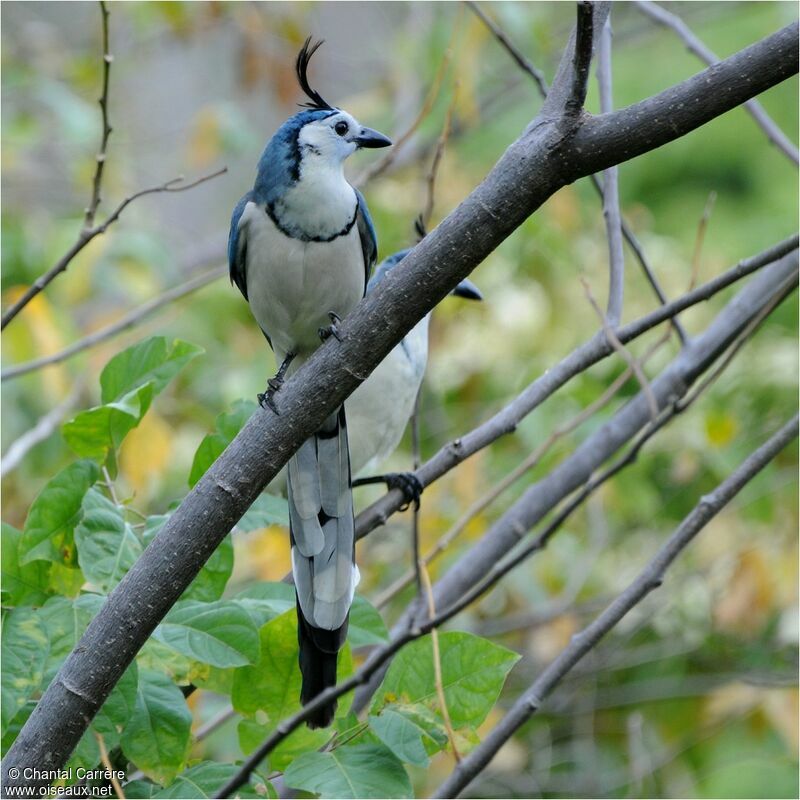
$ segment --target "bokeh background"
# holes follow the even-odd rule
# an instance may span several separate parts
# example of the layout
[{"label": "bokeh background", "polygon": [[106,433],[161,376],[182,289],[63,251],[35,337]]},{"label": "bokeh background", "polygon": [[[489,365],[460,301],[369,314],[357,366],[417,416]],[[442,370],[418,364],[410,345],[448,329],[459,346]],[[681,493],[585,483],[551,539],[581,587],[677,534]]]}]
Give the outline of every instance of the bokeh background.
[{"label": "bokeh background", "polygon": [[[387,171],[363,187],[377,226],[381,258],[413,242],[412,221],[425,205],[432,155],[449,113],[452,127],[436,178],[432,225],[447,214],[481,179],[541,106],[535,87],[466,7],[456,3],[133,3],[111,3],[111,135],[99,218],[129,193],[183,175],[190,179],[227,165],[228,173],[185,193],[152,195],[137,201],[7,328],[2,343],[3,367],[55,352],[181,282],[223,262],[230,210],[249,187],[262,146],[300,100],[292,69],[294,55],[308,33],[327,39],[312,65],[313,82],[325,97],[394,138],[408,128],[429,96],[436,95],[429,112]],[[470,796],[797,797],[797,458],[793,446],[751,483],[675,565],[666,584],[591,654],[471,787]],[[797,399],[796,297],[779,308],[710,391],[569,521],[548,548],[450,626],[479,632],[523,654],[486,729],[607,599],[622,588],[696,501],[791,414]],[[446,300],[433,316],[429,369],[420,404],[422,458],[491,415],[598,328],[580,281],[583,277],[601,302],[606,294],[607,251],[600,205],[587,180],[562,189],[474,272],[484,304]],[[100,15],[95,3],[6,3],[2,4],[2,286],[4,306],[58,259],[77,235],[89,193],[99,135]],[[119,484],[143,513],[161,513],[185,494],[193,453],[220,413],[261,390],[274,362],[239,293],[223,277],[100,347],[2,386],[2,451],[70,395],[74,411],[97,403],[99,370],[122,347],[153,333],[190,341],[205,349],[158,400],[122,446]],[[686,291],[696,262],[700,282],[793,233],[798,216],[797,171],[741,109],[619,169],[622,206],[669,297]],[[624,366],[612,357],[572,382],[506,437],[425,491],[421,517],[423,550],[432,546],[479,496],[521,462],[544,439],[599,396]],[[625,106],[692,75],[702,67],[675,36],[624,3],[613,9],[615,105]],[[720,56],[727,56],[797,17],[795,3],[669,3]],[[550,79],[573,20],[573,6],[565,3],[491,3],[485,7]],[[631,380],[607,406],[555,445],[541,463],[468,523],[454,545],[431,566],[434,579],[475,541],[511,502],[639,389]],[[57,429],[3,476],[3,519],[20,527],[35,493],[71,456]],[[374,601],[409,566],[409,515],[399,515],[360,546],[361,590]],[[232,592],[253,581],[279,579],[288,567],[287,531],[274,527],[239,537]],[[759,98],[782,129],[797,141],[797,81],[792,79]],[[654,308],[654,298],[628,251],[625,320]],[[202,743],[196,755],[220,759],[240,758],[233,721]],[[451,769],[451,756],[438,755],[428,771],[413,774],[417,796],[425,796]],[[689,331],[700,331],[733,292],[729,291],[682,317]],[[215,696],[199,691],[190,700],[199,723],[217,711]],[[384,155],[364,153],[347,164],[354,179]],[[647,365],[651,376],[678,350],[674,338]],[[406,591],[383,607],[387,622],[394,621],[411,595]],[[700,219],[716,192],[699,258],[695,256]],[[413,457],[405,441],[390,466],[408,469]],[[365,489],[356,502],[364,506],[378,494]],[[641,355],[657,333],[631,346]],[[593,79],[587,108],[599,107]]]}]

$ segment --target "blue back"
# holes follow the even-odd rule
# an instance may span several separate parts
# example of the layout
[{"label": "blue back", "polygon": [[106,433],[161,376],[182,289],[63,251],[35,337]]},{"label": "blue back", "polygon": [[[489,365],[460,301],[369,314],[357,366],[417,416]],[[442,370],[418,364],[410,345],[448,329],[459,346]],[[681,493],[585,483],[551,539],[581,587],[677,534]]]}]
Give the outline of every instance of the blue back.
[{"label": "blue back", "polygon": [[413,250],[413,248],[408,248],[399,251],[384,259],[377,267],[372,277],[369,281],[367,288],[367,295],[371,292],[379,282]]}]

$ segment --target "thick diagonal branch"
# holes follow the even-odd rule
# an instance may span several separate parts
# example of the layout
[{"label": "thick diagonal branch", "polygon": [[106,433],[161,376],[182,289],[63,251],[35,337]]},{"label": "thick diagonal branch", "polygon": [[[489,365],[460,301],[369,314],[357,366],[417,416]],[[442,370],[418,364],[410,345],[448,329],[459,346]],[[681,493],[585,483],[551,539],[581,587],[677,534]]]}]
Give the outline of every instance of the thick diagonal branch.
[{"label": "thick diagonal branch", "polygon": [[[504,154],[483,182],[405,259],[403,271],[395,270],[349,315],[340,328],[341,341],[330,339],[286,383],[277,400],[280,418],[264,410],[257,412],[184,500],[110,596],[45,693],[2,763],[5,791],[20,782],[9,780],[10,768],[36,767],[39,771],[63,766],[93,717],[145,641],[229,531],[292,454],[373,370],[403,336],[563,184],[673,140],[795,73],[797,69],[797,30],[790,25],[714,67],[636,106],[596,118],[585,118],[573,133],[566,137],[560,118],[538,119]],[[665,114],[670,103],[683,103],[692,109]],[[564,80],[571,86],[570,70],[559,70]],[[563,59],[573,62],[572,48],[566,48]],[[46,779],[22,782],[42,786]]]},{"label": "thick diagonal branch", "polygon": [[[643,13],[660,24],[673,30],[684,43],[687,49],[708,65],[718,63],[719,57],[700,40],[680,17],[667,11],[656,3],[649,0],[636,0],[634,4]],[[744,107],[766,135],[769,140],[797,166],[800,162],[800,156],[797,148],[770,117],[759,101],[752,99],[744,102]]]}]

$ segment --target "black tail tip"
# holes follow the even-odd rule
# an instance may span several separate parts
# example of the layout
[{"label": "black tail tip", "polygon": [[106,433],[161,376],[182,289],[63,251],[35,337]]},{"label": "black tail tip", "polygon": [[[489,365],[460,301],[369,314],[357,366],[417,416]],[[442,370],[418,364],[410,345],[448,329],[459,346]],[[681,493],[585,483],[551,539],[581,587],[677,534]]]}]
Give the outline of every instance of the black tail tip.
[{"label": "black tail tip", "polygon": [[[313,713],[306,721],[307,727],[311,729],[319,729],[329,727],[333,722],[337,705],[336,701],[322,706]],[[314,698],[312,698],[303,701],[304,706]]]},{"label": "black tail tip", "polygon": [[[304,617],[298,603],[297,609],[299,653],[299,662],[302,678],[300,698],[302,705],[308,705],[327,689],[336,685],[337,673],[337,655],[345,640],[348,626],[347,618],[340,628],[333,630],[327,630],[314,627]],[[337,706],[335,699],[315,710],[305,722],[310,729],[328,728],[333,722]]]}]

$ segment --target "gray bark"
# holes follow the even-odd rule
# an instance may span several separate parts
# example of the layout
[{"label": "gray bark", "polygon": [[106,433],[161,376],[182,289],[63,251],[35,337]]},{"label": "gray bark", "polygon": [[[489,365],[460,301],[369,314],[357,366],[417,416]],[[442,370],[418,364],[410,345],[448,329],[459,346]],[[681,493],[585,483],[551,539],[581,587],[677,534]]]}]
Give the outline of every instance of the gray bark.
[{"label": "gray bark", "polygon": [[[407,257],[403,271],[395,270],[348,317],[340,327],[342,342],[331,338],[285,385],[277,397],[279,418],[267,411],[257,412],[183,502],[108,599],[43,696],[3,762],[3,786],[45,785],[47,781],[11,781],[8,772],[12,768],[52,769],[63,766],[91,720],[136,653],[225,536],[293,453],[369,374],[402,337],[557,189],[576,179],[641,154],[676,139],[797,72],[797,26],[790,25],[683,83],[629,108],[594,118],[582,112],[564,127],[565,110],[556,100],[574,95],[570,70],[561,70],[541,116],[508,149],[482,183]],[[602,9],[596,9],[595,24],[603,22]],[[568,47],[564,58],[572,62],[572,49]]]}]

